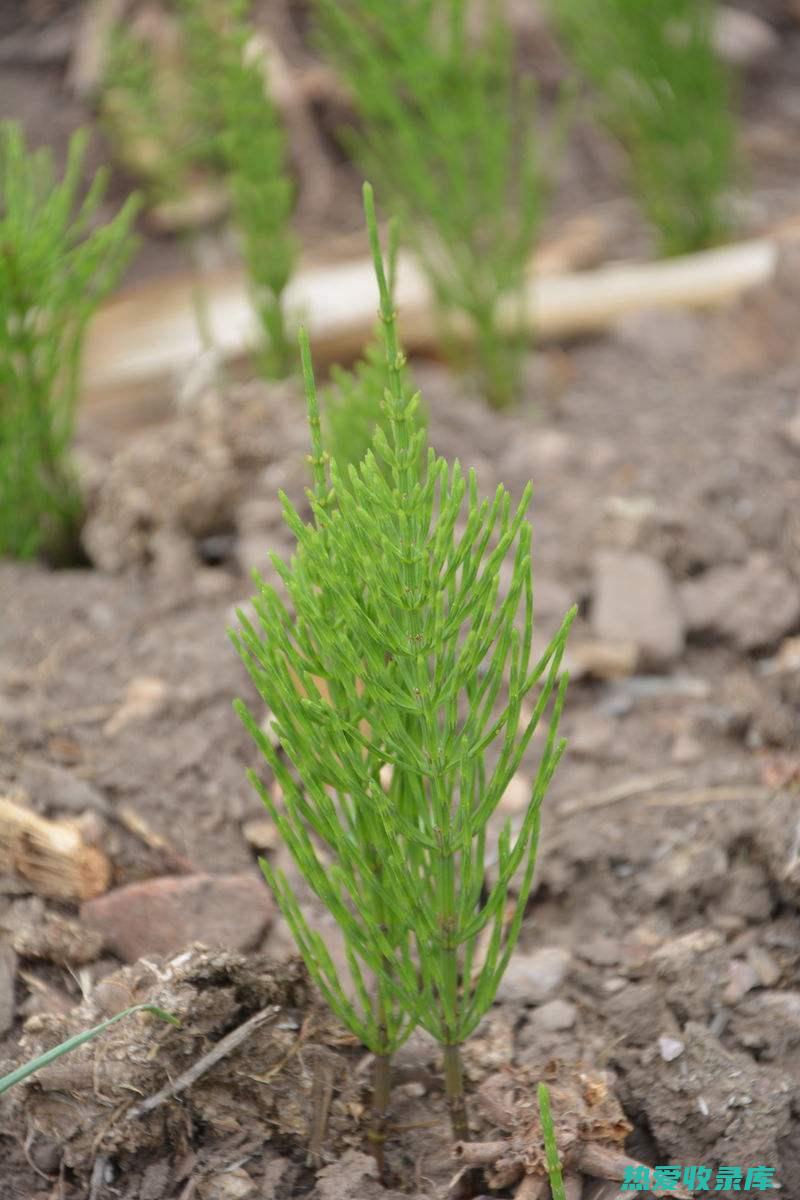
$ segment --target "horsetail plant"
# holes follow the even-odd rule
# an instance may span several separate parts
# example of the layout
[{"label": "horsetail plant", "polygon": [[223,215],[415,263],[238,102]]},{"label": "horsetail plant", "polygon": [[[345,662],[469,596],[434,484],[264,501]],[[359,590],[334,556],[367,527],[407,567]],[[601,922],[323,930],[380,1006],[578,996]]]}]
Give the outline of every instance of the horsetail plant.
[{"label": "horsetail plant", "polygon": [[[440,0],[317,0],[321,46],[351,90],[361,122],[343,135],[359,163],[385,195],[391,210],[401,218],[404,237],[419,258],[432,286],[446,344],[454,361],[474,368],[489,404],[500,408],[519,398],[523,357],[528,338],[526,315],[526,272],[535,246],[544,209],[546,176],[535,126],[536,98],[531,76],[522,79],[516,70],[513,36],[496,0]],[[471,28],[476,14],[483,18],[481,31]]]},{"label": "horsetail plant", "polygon": [[718,8],[717,0],[549,0],[554,18],[579,68],[598,89],[600,117],[628,155],[632,182],[643,210],[658,235],[663,255],[676,255],[703,249],[724,240],[730,231],[730,215],[726,210],[726,196],[736,172],[735,128],[730,74],[715,52],[713,32]]},{"label": "horsetail plant", "polygon": [[[289,602],[257,575],[256,626],[240,610],[232,639],[271,715],[273,740],[240,700],[235,706],[274,774],[282,796],[274,797],[253,771],[250,776],[311,890],[338,921],[351,980],[342,978],[323,939],[309,924],[286,877],[263,859],[261,865],[311,974],[336,1015],[376,1055],[372,1138],[381,1164],[388,1104],[390,1056],[418,1024],[443,1045],[446,1094],[455,1138],[468,1134],[459,1047],[489,1009],[517,939],[532,885],[542,799],[565,746],[555,737],[567,680],[560,665],[573,610],[538,661],[531,663],[533,603],[528,487],[515,509],[502,485],[491,500],[479,500],[476,478],[429,450],[422,466],[423,430],[413,427],[419,396],[406,396],[391,299],[378,238],[371,187],[364,185],[364,203],[380,296],[388,381],[385,398],[389,434],[377,429],[369,452],[346,480],[323,452],[319,412],[307,341],[301,343],[312,446],[313,489],[309,490],[310,522],[282,495],[285,519],[298,542],[290,563],[271,558]],[[548,724],[530,804],[516,833],[507,820],[497,839],[495,882],[485,882],[490,821],[539,724]],[[510,588],[500,597],[500,569],[508,555],[514,560]],[[522,702],[537,689],[530,710]]]},{"label": "horsetail plant", "polygon": [[64,175],[58,181],[49,149],[30,151],[16,122],[0,124],[0,555],[24,558],[43,553],[56,564],[75,560],[82,513],[80,488],[70,457],[81,356],[86,326],[94,311],[116,282],[133,249],[132,225],[138,199],[131,197],[109,223],[96,224],[107,181],[106,172],[98,172],[83,196],[81,183],[87,136],[83,130],[72,135]]},{"label": "horsetail plant", "polygon": [[295,368],[295,348],[288,333],[282,298],[297,257],[297,243],[289,227],[296,191],[287,169],[287,143],[279,112],[268,92],[264,56],[259,54],[247,16],[248,0],[225,0],[221,7],[208,0],[179,0],[190,73],[196,126],[205,130],[208,143],[221,162],[231,194],[234,219],[239,233],[254,306],[265,339],[260,361],[267,378],[281,378]]}]

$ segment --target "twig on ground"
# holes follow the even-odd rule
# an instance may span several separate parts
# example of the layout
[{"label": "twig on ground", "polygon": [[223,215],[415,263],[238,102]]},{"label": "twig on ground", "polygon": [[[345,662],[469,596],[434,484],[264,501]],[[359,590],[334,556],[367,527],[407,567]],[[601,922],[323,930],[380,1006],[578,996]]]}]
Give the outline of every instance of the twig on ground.
[{"label": "twig on ground", "polygon": [[158,1092],[132,1107],[127,1114],[127,1120],[137,1119],[155,1110],[168,1100],[177,1096],[192,1085],[226,1056],[231,1053],[258,1029],[277,1020],[281,1010],[280,1005],[272,1005],[258,1012],[215,1044],[210,1051],[199,1059],[186,1071],[175,1080],[168,1083]]},{"label": "twig on ground", "polygon": [[733,803],[740,801],[766,802],[776,795],[775,789],[764,789],[754,785],[732,785],[724,784],[713,784],[703,788],[682,791],[657,793],[646,798],[644,804],[649,807],[688,807],[713,803]]},{"label": "twig on ground", "polygon": [[587,798],[579,797],[567,800],[558,806],[558,813],[560,817],[580,814],[617,803],[684,779],[684,774],[672,771],[632,777],[620,783],[611,786]]}]

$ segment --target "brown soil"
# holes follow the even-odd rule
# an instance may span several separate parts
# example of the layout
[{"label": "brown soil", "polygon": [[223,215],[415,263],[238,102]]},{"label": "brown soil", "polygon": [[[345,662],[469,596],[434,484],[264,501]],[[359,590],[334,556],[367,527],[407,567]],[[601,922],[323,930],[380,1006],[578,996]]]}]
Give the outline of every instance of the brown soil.
[{"label": "brown soil", "polygon": [[[800,1200],[800,623],[784,600],[800,586],[800,464],[797,264],[790,255],[777,283],[724,312],[703,317],[642,313],[605,338],[531,359],[529,403],[512,414],[490,414],[467,384],[436,364],[416,364],[437,450],[476,468],[484,494],[502,482],[516,495],[531,478],[539,632],[550,633],[573,600],[581,606],[572,641],[573,676],[562,726],[571,743],[548,797],[537,882],[507,985],[465,1052],[475,1140],[517,1137],[539,1077],[566,1092],[585,1071],[611,1089],[632,1128],[625,1150],[645,1162],[774,1167],[785,1200]],[[193,410],[117,445],[86,430],[79,448],[92,508],[85,540],[96,569],[52,572],[39,565],[0,564],[0,795],[20,786],[41,815],[77,818],[112,861],[114,886],[180,873],[258,874],[256,843],[283,863],[283,850],[252,825],[265,815],[244,774],[259,758],[230,706],[235,695],[258,702],[225,632],[253,590],[244,569],[292,548],[274,497],[281,486],[302,506],[305,440],[302,401],[294,385],[208,389]],[[315,1004],[280,921],[244,956],[197,951],[124,968],[99,942],[32,952],[30,939],[49,913],[79,920],[70,937],[86,936],[77,905],[42,901],[11,873],[0,878],[0,919],[18,950],[9,1001],[17,1014],[0,1051],[8,1066],[136,999],[156,999],[183,1018],[181,1031],[137,1018],[3,1098],[3,1200],[49,1197],[140,1200],[299,1196],[320,1200],[443,1195],[459,1168],[448,1143],[436,1047],[416,1034],[398,1055],[389,1154],[390,1189],[381,1189],[362,1153],[369,1062]],[[737,593],[689,630],[682,649],[654,670],[604,642],[593,617],[601,548],[645,554],[662,565],[682,614],[692,588],[727,566],[753,573],[753,594]],[[790,143],[798,90],[780,51],[773,91],[754,78],[750,138],[778,129],[760,164],[759,213],[791,212],[799,197],[777,145]],[[60,103],[64,61],[7,72],[2,105],[29,118],[56,109],[65,129],[72,119]],[[194,1085],[140,1119],[129,1113],[271,1004],[281,1013]],[[542,948],[558,948],[562,968],[550,986],[542,976]],[[513,819],[535,755],[503,805]],[[28,1],[28,30],[58,8]],[[466,1174],[460,1185],[482,1195],[493,1178]],[[157,704],[133,706],[144,679]],[[336,949],[329,917],[309,909]],[[505,1124],[498,1116],[499,1091],[512,1112]],[[627,665],[608,679],[608,655]],[[0,36],[17,32],[3,15]]]}]

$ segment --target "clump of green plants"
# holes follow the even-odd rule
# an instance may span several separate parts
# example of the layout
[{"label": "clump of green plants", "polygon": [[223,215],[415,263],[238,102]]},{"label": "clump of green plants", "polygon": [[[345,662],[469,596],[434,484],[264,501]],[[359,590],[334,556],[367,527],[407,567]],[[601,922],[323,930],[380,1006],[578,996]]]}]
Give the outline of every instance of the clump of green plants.
[{"label": "clump of green plants", "polygon": [[551,0],[552,12],[578,67],[597,88],[602,120],[628,153],[633,185],[645,213],[658,234],[662,252],[668,256],[702,249],[724,240],[729,232],[730,219],[725,200],[735,169],[735,124],[731,101],[731,83],[728,72],[716,55],[713,44],[713,25],[717,6],[715,0]]},{"label": "clump of green plants", "polygon": [[[264,859],[261,865],[312,976],[335,1014],[375,1055],[372,1140],[382,1162],[392,1054],[418,1024],[443,1046],[445,1085],[454,1137],[466,1138],[468,1127],[459,1048],[489,1009],[514,948],[532,886],[543,797],[564,749],[556,733],[567,683],[561,664],[572,611],[538,661],[532,661],[533,597],[528,487],[515,508],[502,485],[491,499],[479,499],[476,477],[429,450],[421,457],[425,432],[414,425],[419,398],[406,393],[392,302],[378,238],[371,188],[364,186],[365,207],[380,296],[386,369],[388,432],[378,427],[366,457],[344,477],[323,451],[320,417],[307,341],[301,343],[312,446],[311,519],[306,522],[283,494],[284,516],[298,544],[290,563],[270,557],[289,602],[257,575],[256,625],[240,610],[232,639],[271,715],[271,731],[240,701],[235,706],[275,776],[282,798],[276,800],[254,771],[250,776],[305,880],[341,928],[350,978],[342,978],[322,937],[309,925],[287,879]],[[515,831],[507,820],[494,846],[488,824],[541,723],[546,727],[528,809]],[[514,564],[507,594],[500,594],[500,567],[508,557]],[[493,883],[486,880],[488,852],[496,863]]]},{"label": "clump of green plants", "polygon": [[72,136],[64,176],[58,180],[49,150],[28,151],[20,127],[11,122],[0,125],[0,555],[27,558],[43,552],[55,564],[75,559],[83,508],[78,480],[70,459],[81,354],[87,322],[117,281],[133,250],[132,226],[138,201],[131,197],[109,223],[96,224],[108,177],[99,171],[83,197],[81,183],[86,137],[82,131]]},{"label": "clump of green plants", "polygon": [[[535,129],[535,95],[531,80],[521,80],[514,66],[513,39],[497,4],[470,5],[467,0],[403,0],[317,0],[323,51],[338,68],[354,96],[361,124],[347,136],[348,145],[402,222],[404,238],[414,249],[429,277],[449,347],[456,359],[477,369],[487,399],[495,406],[506,405],[518,396],[523,353],[529,337],[525,317],[525,279],[542,216],[544,185]],[[467,29],[468,7],[483,13],[485,27],[477,33]]]}]

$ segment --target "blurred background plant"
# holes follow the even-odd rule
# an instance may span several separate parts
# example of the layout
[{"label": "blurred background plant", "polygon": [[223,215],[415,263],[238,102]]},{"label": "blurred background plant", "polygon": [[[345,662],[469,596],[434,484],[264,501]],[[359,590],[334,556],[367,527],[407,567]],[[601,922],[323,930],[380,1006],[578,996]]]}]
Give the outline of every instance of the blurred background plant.
[{"label": "blurred background plant", "polygon": [[[519,396],[522,358],[528,338],[524,320],[525,279],[542,217],[544,181],[535,126],[535,90],[531,78],[520,79],[515,71],[513,37],[497,3],[483,6],[481,29],[468,28],[468,0],[407,0],[317,0],[322,49],[339,71],[353,95],[361,124],[345,133],[346,142],[388,206],[401,218],[404,238],[418,254],[432,285],[451,356],[476,368],[488,401],[495,406],[507,405]],[[465,320],[472,336],[463,337]]]},{"label": "blurred background plant", "polygon": [[81,198],[81,177],[87,137],[83,131],[72,136],[64,177],[58,181],[49,149],[28,150],[19,126],[9,121],[0,127],[0,555],[26,558],[42,553],[55,564],[79,558],[78,538],[83,508],[78,480],[70,459],[82,346],[87,322],[115,285],[135,246],[131,230],[139,200],[131,196],[112,220],[103,226],[96,220],[108,179],[104,171],[97,172],[86,194]]},{"label": "blurred background plant", "polygon": [[[263,337],[258,363],[268,379],[289,375],[297,361],[294,335],[287,335],[282,296],[295,264],[297,245],[290,229],[295,189],[286,167],[287,149],[283,125],[268,90],[267,56],[248,19],[248,0],[176,0],[177,23],[154,41],[123,26],[114,30],[103,107],[107,129],[114,140],[128,147],[125,161],[144,181],[158,218],[172,220],[183,196],[192,190],[201,216],[221,217],[229,207],[239,236],[255,309]],[[197,267],[200,260],[190,232],[197,221],[190,211],[180,215],[190,233],[190,251]],[[199,320],[204,323],[202,296],[198,297]]]},{"label": "blurred background plant", "polygon": [[735,119],[731,101],[732,82],[728,71],[715,54],[713,35],[718,6],[714,0],[550,0],[556,23],[580,71],[593,83],[600,97],[600,118],[629,156],[631,184],[659,239],[661,254],[674,255],[703,249],[723,241],[732,230],[727,197],[735,170]]},{"label": "blurred background plant", "polygon": [[287,144],[280,116],[270,97],[267,84],[267,59],[247,20],[248,0],[229,0],[222,6],[209,0],[180,0],[179,8],[182,18],[197,125],[201,130],[213,130],[216,118],[218,131],[209,144],[219,155],[230,189],[235,223],[239,233],[255,309],[265,338],[259,361],[267,378],[282,378],[291,372],[297,359],[294,335],[287,332],[282,296],[294,268],[297,246],[290,229],[295,189],[286,169]]}]

